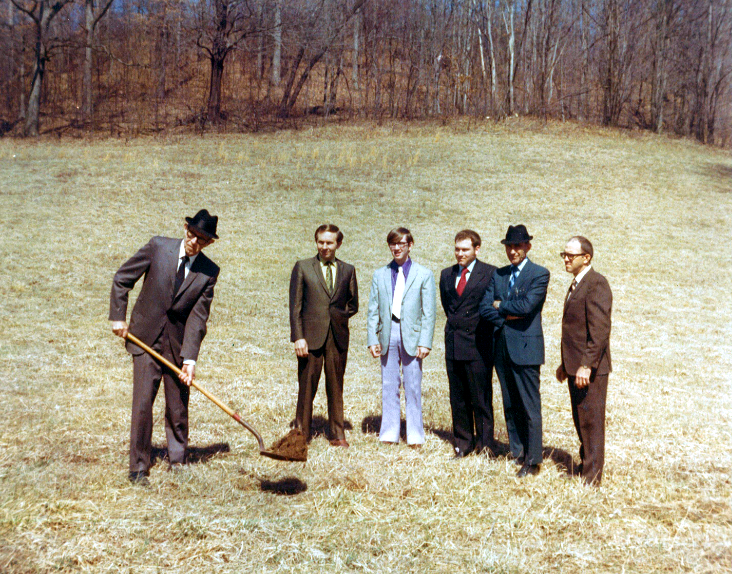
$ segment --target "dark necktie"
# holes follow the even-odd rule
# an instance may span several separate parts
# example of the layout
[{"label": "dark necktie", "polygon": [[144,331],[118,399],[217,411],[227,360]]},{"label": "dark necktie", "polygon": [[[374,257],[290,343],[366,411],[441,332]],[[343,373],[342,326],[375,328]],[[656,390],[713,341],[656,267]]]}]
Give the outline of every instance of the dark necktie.
[{"label": "dark necktie", "polygon": [[185,278],[185,267],[190,258],[186,254],[182,259],[179,265],[176,276],[174,286],[174,296],[176,295],[182,284]]},{"label": "dark necktie", "polygon": [[462,270],[460,279],[456,288],[458,295],[462,296],[464,290],[466,285],[467,281],[468,268],[467,267]]},{"label": "dark necktie", "polygon": [[332,262],[329,261],[325,263],[326,269],[326,283],[328,291],[331,296],[333,293],[333,281]]},{"label": "dark necktie", "polygon": [[570,297],[577,285],[577,283],[576,279],[574,279],[571,284],[568,290],[567,294],[565,298],[565,304],[569,299]]}]

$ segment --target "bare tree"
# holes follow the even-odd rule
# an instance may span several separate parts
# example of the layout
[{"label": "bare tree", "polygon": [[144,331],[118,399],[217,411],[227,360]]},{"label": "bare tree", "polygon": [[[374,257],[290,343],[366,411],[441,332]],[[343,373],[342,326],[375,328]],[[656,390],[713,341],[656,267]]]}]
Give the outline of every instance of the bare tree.
[{"label": "bare tree", "polygon": [[515,93],[514,82],[516,67],[515,32],[514,14],[515,10],[515,4],[514,0],[505,0],[502,16],[508,40],[507,46],[509,63],[508,62],[507,76],[508,92],[507,96],[508,104],[508,114],[513,116],[515,109]]},{"label": "bare tree", "polygon": [[105,15],[111,6],[114,0],[85,0],[85,29],[86,35],[83,80],[83,115],[85,122],[91,122],[93,115],[93,87],[92,82],[93,60],[93,52],[95,48],[95,37],[96,29],[100,21]]},{"label": "bare tree", "polygon": [[[300,93],[313,69],[321,60],[335,42],[342,39],[343,30],[351,19],[361,8],[366,0],[354,0],[350,3],[337,0],[320,0],[311,5],[306,1],[305,12],[309,16],[305,19],[301,19],[299,28],[301,44],[290,68],[279,107],[279,117],[288,117],[296,103]],[[300,65],[305,62],[304,68],[300,71]]]},{"label": "bare tree", "polygon": [[210,123],[219,123],[222,119],[222,84],[225,61],[233,49],[249,36],[264,31],[258,24],[257,15],[246,0],[197,0],[195,7],[195,23],[196,45],[206,53],[210,62],[210,78],[206,118]]},{"label": "bare tree", "polygon": [[601,30],[604,37],[601,65],[601,77],[603,98],[602,115],[602,125],[619,125],[621,113],[630,96],[630,73],[634,52],[633,31],[632,21],[634,14],[635,0],[605,0],[603,6],[601,17]]},{"label": "bare tree", "polygon": [[10,0],[15,7],[30,18],[33,23],[35,40],[33,73],[24,129],[24,136],[37,136],[39,132],[39,120],[41,96],[47,63],[54,47],[58,45],[59,39],[54,34],[52,27],[53,19],[68,5],[75,0]]},{"label": "bare tree", "polygon": [[281,79],[282,38],[282,0],[275,0],[274,7],[273,44],[271,80],[274,86],[279,86]]}]

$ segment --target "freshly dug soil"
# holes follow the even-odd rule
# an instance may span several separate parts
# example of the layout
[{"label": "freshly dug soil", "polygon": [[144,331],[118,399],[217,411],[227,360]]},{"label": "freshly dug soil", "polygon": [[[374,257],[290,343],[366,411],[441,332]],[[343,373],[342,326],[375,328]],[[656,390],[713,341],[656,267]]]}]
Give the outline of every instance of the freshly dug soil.
[{"label": "freshly dug soil", "polygon": [[301,429],[292,429],[289,433],[272,444],[268,450],[261,453],[262,455],[280,460],[297,461],[306,461],[308,447],[307,438]]}]

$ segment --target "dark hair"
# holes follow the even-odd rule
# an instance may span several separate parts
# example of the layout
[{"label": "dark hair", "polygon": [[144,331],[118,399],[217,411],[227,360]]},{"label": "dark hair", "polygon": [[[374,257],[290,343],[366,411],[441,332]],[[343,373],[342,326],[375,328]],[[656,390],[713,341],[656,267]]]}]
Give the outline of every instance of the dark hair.
[{"label": "dark hair", "polygon": [[574,236],[568,241],[575,241],[579,242],[581,250],[584,254],[588,254],[592,260],[593,254],[593,247],[591,242],[586,238],[582,236]]},{"label": "dark hair", "polygon": [[326,232],[337,233],[337,243],[340,245],[343,239],[343,234],[337,226],[333,224],[321,224],[316,230],[314,236],[316,243],[320,234]]},{"label": "dark hair", "polygon": [[481,239],[478,233],[474,231],[469,229],[465,229],[457,233],[455,237],[455,242],[461,241],[469,239],[474,247],[481,247]]},{"label": "dark hair", "polygon": [[406,240],[409,245],[414,243],[413,237],[409,229],[402,227],[392,229],[387,236],[387,242],[389,245],[397,243],[403,239],[407,239]]}]

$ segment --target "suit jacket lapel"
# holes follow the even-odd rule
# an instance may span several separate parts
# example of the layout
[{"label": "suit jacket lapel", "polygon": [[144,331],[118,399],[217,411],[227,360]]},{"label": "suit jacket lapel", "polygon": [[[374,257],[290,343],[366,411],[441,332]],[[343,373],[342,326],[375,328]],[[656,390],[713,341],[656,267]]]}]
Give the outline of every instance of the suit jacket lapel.
[{"label": "suit jacket lapel", "polygon": [[[169,274],[170,293],[173,294],[178,267],[180,261],[179,257],[180,251],[180,242],[173,243],[171,240],[171,245],[169,249],[169,254],[170,262],[167,266]],[[180,286],[179,293],[182,291],[183,285]]]},{"label": "suit jacket lapel", "polygon": [[475,288],[478,283],[481,279],[485,272],[483,266],[479,264],[480,262],[476,260],[475,267],[474,265],[473,270],[470,274],[464,290],[462,296],[459,298],[462,300],[466,299],[466,296],[468,292]]},{"label": "suit jacket lapel", "polygon": [[[344,269],[344,263],[337,258],[333,261],[335,261],[337,266],[336,269],[336,274],[333,291],[331,298],[335,297],[338,292],[346,283],[346,279]],[[324,277],[322,271],[321,273],[319,262],[318,262],[318,271],[319,271],[323,286],[325,287],[326,293],[328,292]]]},{"label": "suit jacket lapel", "polygon": [[405,295],[413,283],[415,282],[416,276],[418,273],[417,268],[413,262],[409,273],[406,278],[404,290],[403,294]]},{"label": "suit jacket lapel", "polygon": [[392,272],[390,267],[384,267],[380,278],[382,291],[389,296],[390,310],[393,297],[393,290],[392,286],[391,277]]},{"label": "suit jacket lapel", "polygon": [[199,271],[203,262],[203,255],[199,253],[190,268],[187,276],[175,296],[176,299],[180,297],[183,292],[190,286],[197,277],[199,275]]},{"label": "suit jacket lapel", "polygon": [[[312,259],[313,270],[319,280],[319,282],[327,295],[330,297],[323,273],[320,264],[318,257],[317,256]],[[336,276],[337,282],[341,277],[341,273],[337,273]],[[335,295],[337,283],[334,287],[333,295],[334,293]]]},{"label": "suit jacket lapel", "polygon": [[590,269],[584,276],[578,284],[572,294],[569,298],[565,300],[563,314],[567,312],[568,307],[575,301],[578,300],[579,297],[587,287],[593,269]]},{"label": "suit jacket lapel", "polygon": [[[509,298],[514,293],[527,281],[528,281],[531,274],[531,270],[532,262],[529,260],[527,260],[525,265],[519,274],[517,278],[513,288],[512,293],[509,294]],[[510,270],[509,272],[508,279],[510,283]]]}]

